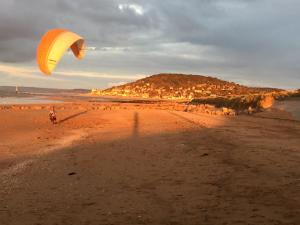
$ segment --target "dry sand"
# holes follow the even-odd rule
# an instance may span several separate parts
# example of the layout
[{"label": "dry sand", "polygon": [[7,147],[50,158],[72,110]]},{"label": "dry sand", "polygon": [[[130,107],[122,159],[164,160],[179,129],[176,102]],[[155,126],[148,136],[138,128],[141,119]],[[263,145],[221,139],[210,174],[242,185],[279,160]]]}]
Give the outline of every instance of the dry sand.
[{"label": "dry sand", "polygon": [[268,112],[254,116],[223,117],[164,110],[129,108],[125,110],[58,110],[59,124],[53,126],[48,122],[48,110],[0,110],[0,225],[75,224],[168,224],[172,225],[207,224],[215,225],[256,224],[278,224],[300,225],[300,122],[289,118],[280,119],[280,112]]}]

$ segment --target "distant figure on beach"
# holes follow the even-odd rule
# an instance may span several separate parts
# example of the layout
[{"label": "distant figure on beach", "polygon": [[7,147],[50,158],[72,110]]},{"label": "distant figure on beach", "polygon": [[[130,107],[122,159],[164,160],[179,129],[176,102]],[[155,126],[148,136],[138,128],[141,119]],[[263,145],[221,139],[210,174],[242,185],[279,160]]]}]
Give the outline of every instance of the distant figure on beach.
[{"label": "distant figure on beach", "polygon": [[56,124],[56,119],[57,121],[55,110],[53,105],[52,110],[50,110],[49,114],[49,118],[52,123],[52,124]]}]

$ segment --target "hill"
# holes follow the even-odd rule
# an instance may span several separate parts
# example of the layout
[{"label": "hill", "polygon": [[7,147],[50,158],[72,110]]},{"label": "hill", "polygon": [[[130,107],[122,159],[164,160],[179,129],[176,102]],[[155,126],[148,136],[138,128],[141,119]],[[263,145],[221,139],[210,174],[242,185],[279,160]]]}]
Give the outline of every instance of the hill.
[{"label": "hill", "polygon": [[102,95],[136,97],[146,98],[169,99],[186,99],[223,97],[256,94],[262,94],[275,91],[280,91],[279,89],[267,88],[260,88],[248,87],[216,78],[207,76],[197,75],[173,74],[159,74],[138,80],[134,82],[114,87],[101,91],[93,90],[92,93]]}]

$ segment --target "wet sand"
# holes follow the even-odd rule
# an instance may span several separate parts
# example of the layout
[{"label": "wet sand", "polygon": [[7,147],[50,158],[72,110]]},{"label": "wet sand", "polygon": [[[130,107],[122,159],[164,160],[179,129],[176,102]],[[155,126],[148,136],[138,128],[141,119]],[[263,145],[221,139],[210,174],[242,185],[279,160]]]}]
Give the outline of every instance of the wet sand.
[{"label": "wet sand", "polygon": [[214,225],[249,224],[283,224],[296,225],[300,224],[300,122],[291,118],[277,119],[286,116],[280,111],[265,112],[254,116],[225,117],[166,110],[127,107],[127,109],[105,110],[66,109],[58,111],[59,124],[53,126],[48,122],[48,110],[0,110],[0,224],[10,225],[55,224],[208,224]]}]

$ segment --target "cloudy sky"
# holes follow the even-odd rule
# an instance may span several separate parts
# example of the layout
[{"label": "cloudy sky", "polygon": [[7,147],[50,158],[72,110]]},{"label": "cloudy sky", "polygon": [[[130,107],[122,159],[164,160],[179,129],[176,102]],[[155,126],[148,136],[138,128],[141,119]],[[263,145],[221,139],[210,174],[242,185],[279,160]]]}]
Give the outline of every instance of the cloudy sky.
[{"label": "cloudy sky", "polygon": [[[300,0],[159,0],[15,0],[1,0],[0,15],[0,85],[14,85],[48,87],[75,88],[90,88],[95,87],[102,88],[130,81],[150,75],[164,72],[175,73],[203,74],[254,86],[268,86],[292,89],[300,87]],[[39,73],[35,60],[36,48],[42,35],[48,30],[54,28],[65,28],[77,33],[85,38],[89,48],[84,59],[79,61],[74,58],[71,53],[66,53],[50,78]]]}]

